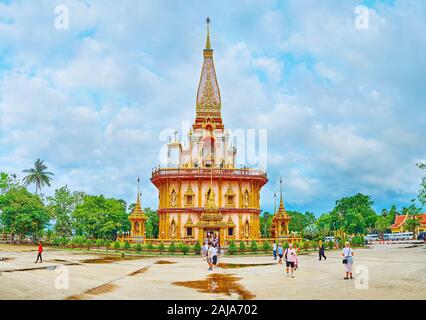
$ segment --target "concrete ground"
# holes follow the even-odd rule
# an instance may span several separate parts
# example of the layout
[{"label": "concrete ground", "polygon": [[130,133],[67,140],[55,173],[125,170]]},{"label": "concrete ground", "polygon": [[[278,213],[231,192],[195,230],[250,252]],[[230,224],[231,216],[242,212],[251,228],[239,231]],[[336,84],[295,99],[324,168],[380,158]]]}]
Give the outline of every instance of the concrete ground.
[{"label": "concrete ground", "polygon": [[[295,278],[286,277],[283,267],[272,260],[272,257],[224,257],[219,260],[223,267],[212,272],[207,270],[207,264],[199,257],[143,257],[124,259],[97,254],[49,249],[44,252],[44,262],[35,265],[36,247],[24,247],[0,245],[0,299],[169,299],[176,300],[199,299],[420,299],[426,299],[426,246],[411,244],[383,244],[355,250],[354,264],[355,280],[344,280],[344,268],[339,257],[340,251],[327,251],[328,260],[319,262],[316,253],[299,256],[300,268],[295,273]],[[260,264],[257,266],[242,266],[238,264]]]}]

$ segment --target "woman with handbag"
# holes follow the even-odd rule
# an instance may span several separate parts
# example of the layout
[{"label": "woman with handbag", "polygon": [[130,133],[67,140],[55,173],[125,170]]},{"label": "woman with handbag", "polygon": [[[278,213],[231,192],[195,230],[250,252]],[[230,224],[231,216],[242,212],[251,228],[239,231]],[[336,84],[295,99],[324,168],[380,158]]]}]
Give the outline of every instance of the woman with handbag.
[{"label": "woman with handbag", "polygon": [[342,263],[345,265],[345,269],[346,275],[345,280],[348,280],[350,275],[350,279],[353,279],[352,273],[353,257],[354,254],[352,248],[350,248],[350,244],[349,242],[345,242],[345,246],[342,253],[343,259]]}]

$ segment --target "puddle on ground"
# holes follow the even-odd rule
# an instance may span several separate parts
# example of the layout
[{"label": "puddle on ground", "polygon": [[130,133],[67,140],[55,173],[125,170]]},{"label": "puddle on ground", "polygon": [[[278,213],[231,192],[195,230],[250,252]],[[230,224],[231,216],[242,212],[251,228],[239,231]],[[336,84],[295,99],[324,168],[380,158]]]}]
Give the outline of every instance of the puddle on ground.
[{"label": "puddle on ground", "polygon": [[21,272],[30,271],[49,270],[54,270],[58,267],[65,266],[70,266],[81,265],[78,263],[66,263],[68,264],[60,265],[61,266],[55,265],[45,266],[29,268],[18,269],[2,270],[1,269],[0,273],[6,273]]},{"label": "puddle on ground", "polygon": [[179,282],[173,282],[172,284],[189,288],[197,289],[199,292],[206,293],[224,294],[230,296],[234,293],[238,294],[241,299],[248,300],[252,299],[256,296],[248,291],[240,284],[237,281],[242,279],[232,275],[226,274],[211,274],[204,280],[193,281]]},{"label": "puddle on ground", "polygon": [[0,257],[0,261],[6,262],[9,261],[16,259],[13,257]]},{"label": "puddle on ground", "polygon": [[176,264],[177,262],[172,261],[160,260],[158,261],[157,261],[153,264]]},{"label": "puddle on ground", "polygon": [[141,257],[127,256],[102,256],[104,257],[93,258],[81,260],[80,262],[84,263],[95,264],[99,264],[112,263],[118,261],[124,261],[141,259]]},{"label": "puddle on ground", "polygon": [[111,283],[110,283],[86,291],[86,294],[95,295],[97,295],[107,293],[113,291],[117,286]]},{"label": "puddle on ground", "polygon": [[264,266],[275,265],[278,263],[271,263],[253,264],[245,264],[227,263],[219,263],[217,266],[224,269],[242,268],[249,267]]},{"label": "puddle on ground", "polygon": [[144,267],[144,268],[137,270],[127,275],[130,276],[135,276],[139,274],[147,272],[149,269],[149,267]]},{"label": "puddle on ground", "polygon": [[421,247],[423,246],[420,244],[415,244],[417,245],[413,245],[402,247],[407,249]]},{"label": "puddle on ground", "polygon": [[86,297],[86,295],[98,295],[111,292],[112,291],[117,288],[117,286],[111,283],[109,283],[90,289],[83,293],[67,297],[66,300],[84,300]]}]

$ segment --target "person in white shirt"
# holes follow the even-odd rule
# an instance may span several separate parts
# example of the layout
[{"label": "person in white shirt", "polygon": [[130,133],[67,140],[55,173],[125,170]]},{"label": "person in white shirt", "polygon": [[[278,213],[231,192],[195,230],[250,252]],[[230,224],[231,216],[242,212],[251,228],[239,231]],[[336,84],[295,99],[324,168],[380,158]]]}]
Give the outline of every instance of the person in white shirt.
[{"label": "person in white shirt", "polygon": [[212,271],[213,269],[213,255],[215,250],[214,249],[212,246],[213,245],[209,242],[208,246],[207,255],[207,262],[209,266],[209,269],[207,270]]},{"label": "person in white shirt", "polygon": [[350,275],[350,279],[353,279],[352,273],[353,257],[354,254],[352,248],[350,248],[350,244],[349,242],[345,242],[345,246],[343,249],[342,255],[343,257],[343,263],[345,266],[346,277],[343,279],[348,280]]},{"label": "person in white shirt", "polygon": [[213,268],[215,268],[217,264],[218,252],[218,246],[216,245],[213,246],[213,251],[212,262]]},{"label": "person in white shirt", "polygon": [[291,272],[291,277],[294,278],[293,272],[294,270],[295,264],[296,258],[297,260],[297,255],[296,251],[293,247],[293,243],[289,243],[289,247],[285,250],[285,254],[284,255],[286,263],[286,270],[287,278],[289,275],[289,269]]},{"label": "person in white shirt", "polygon": [[273,245],[273,254],[274,260],[277,260],[277,245],[276,240]]}]

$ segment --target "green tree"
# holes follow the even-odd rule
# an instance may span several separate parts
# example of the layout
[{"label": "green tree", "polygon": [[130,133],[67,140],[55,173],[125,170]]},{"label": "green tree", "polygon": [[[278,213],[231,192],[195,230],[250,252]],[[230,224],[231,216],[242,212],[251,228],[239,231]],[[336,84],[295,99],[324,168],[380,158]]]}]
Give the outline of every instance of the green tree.
[{"label": "green tree", "polygon": [[416,199],[412,199],[411,201],[411,205],[407,208],[403,208],[403,214],[408,214],[408,218],[405,224],[405,228],[409,231],[413,232],[413,236],[415,239],[416,235],[416,230],[420,225],[421,224],[418,218],[420,213],[421,213],[422,209],[416,205]]},{"label": "green tree", "polygon": [[258,248],[257,244],[255,240],[252,240],[250,248],[252,250],[250,251],[257,252]]},{"label": "green tree", "polygon": [[390,225],[388,216],[383,216],[383,215],[377,218],[375,225],[375,228],[381,240],[383,237],[384,233],[388,230]]},{"label": "green tree", "polygon": [[139,253],[142,252],[142,247],[141,243],[137,243],[135,246],[135,250]]},{"label": "green tree", "polygon": [[235,244],[234,240],[231,240],[228,248],[228,252],[233,255],[234,254],[237,252],[237,248]]},{"label": "green tree", "polygon": [[35,184],[36,188],[36,196],[38,193],[38,191],[41,191],[41,188],[46,185],[49,186],[51,181],[54,174],[50,172],[46,171],[47,167],[42,160],[38,159],[37,159],[34,164],[34,168],[23,170],[23,172],[28,174],[28,175],[24,177],[23,181],[25,186],[27,186],[31,184]]},{"label": "green tree", "polygon": [[5,193],[11,189],[9,188],[15,187],[13,186],[18,186],[18,182],[16,180],[16,176],[12,175],[7,174],[9,173],[4,172],[0,172],[0,195]]},{"label": "green tree", "polygon": [[189,251],[189,246],[185,244],[182,244],[181,249],[181,250],[185,256]]},{"label": "green tree", "polygon": [[77,205],[81,204],[84,197],[84,193],[78,192],[71,192],[66,185],[60,189],[56,189],[54,195],[47,198],[48,202],[48,206],[52,209],[54,219],[55,219],[54,229],[56,234],[60,236],[71,236],[72,232],[72,215]]},{"label": "green tree", "polygon": [[85,195],[81,203],[77,205],[72,215],[73,221],[73,226],[77,234],[87,236],[85,237],[104,238],[115,240],[119,232],[127,232],[130,228],[130,224],[126,210],[125,202],[121,200],[111,199],[106,199],[103,195],[97,196],[93,196]]},{"label": "green tree", "polygon": [[104,246],[104,241],[101,239],[97,239],[95,244],[98,249],[103,246]]},{"label": "green tree", "polygon": [[146,230],[146,236],[149,238],[157,238],[158,236],[158,230],[159,224],[158,215],[157,211],[155,211],[149,208],[145,208],[144,211],[145,215],[147,215],[147,219],[145,224]]},{"label": "green tree", "polygon": [[289,230],[295,232],[299,233],[303,235],[307,234],[309,235],[313,234],[316,228],[315,227],[316,219],[314,214],[310,212],[305,212],[304,214],[296,211],[287,211],[288,214],[291,218],[289,225]]},{"label": "green tree", "polygon": [[107,239],[106,241],[105,239],[105,245],[106,251],[108,251],[111,245],[111,240]]},{"label": "green tree", "polygon": [[11,241],[13,241],[14,235],[18,235],[20,242],[26,236],[31,236],[34,241],[41,236],[44,229],[48,224],[50,219],[48,211],[39,196],[30,193],[25,187],[19,186],[12,188],[5,193],[0,195],[0,209],[2,213],[0,216],[0,220],[7,233],[11,233],[12,237]]},{"label": "green tree", "polygon": [[[165,251],[165,247],[163,242],[162,241],[158,247],[158,249],[160,252],[164,252]],[[152,245],[150,242],[151,246],[152,246]]]},{"label": "green tree", "polygon": [[[426,175],[422,177],[422,180],[419,192],[418,199],[423,206],[426,206]],[[417,165],[419,169],[424,170],[426,170],[426,163],[418,163]]]},{"label": "green tree", "polygon": [[262,237],[268,238],[271,237],[271,233],[270,230],[272,222],[273,216],[273,215],[268,212],[264,212],[259,218],[260,230]]},{"label": "green tree", "polygon": [[330,214],[332,226],[331,227],[332,230],[342,230],[349,234],[363,234],[370,231],[375,225],[377,219],[377,215],[372,207],[374,203],[369,196],[358,193],[357,195],[350,197],[346,197],[341,199],[336,202],[336,206]]},{"label": "green tree", "polygon": [[115,241],[113,246],[115,250],[119,250],[121,246],[120,243],[121,242]]},{"label": "green tree", "polygon": [[246,245],[245,247],[244,241],[240,241],[239,247],[239,251],[243,252],[244,251],[246,250]]},{"label": "green tree", "polygon": [[194,245],[193,249],[195,254],[198,255],[200,254],[201,250],[201,246],[199,241],[197,241]]},{"label": "green tree", "polygon": [[271,249],[271,245],[268,241],[264,241],[262,247],[263,250],[266,251],[270,251]]},{"label": "green tree", "polygon": [[408,231],[413,232],[413,238],[416,238],[416,231],[417,229],[421,224],[418,218],[416,217],[410,217],[405,223],[405,227]]},{"label": "green tree", "polygon": [[127,241],[126,240],[124,244],[124,248],[127,252],[128,251],[131,249],[131,246],[129,242]]},{"label": "green tree", "polygon": [[174,253],[176,251],[176,247],[174,243],[175,242],[173,242],[169,245],[168,250],[170,253]]}]

